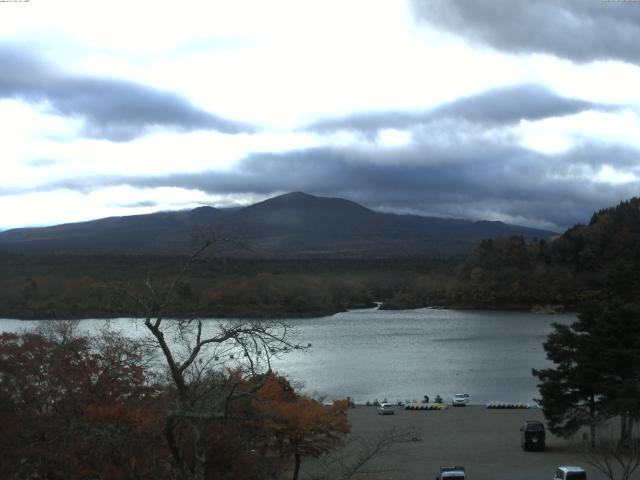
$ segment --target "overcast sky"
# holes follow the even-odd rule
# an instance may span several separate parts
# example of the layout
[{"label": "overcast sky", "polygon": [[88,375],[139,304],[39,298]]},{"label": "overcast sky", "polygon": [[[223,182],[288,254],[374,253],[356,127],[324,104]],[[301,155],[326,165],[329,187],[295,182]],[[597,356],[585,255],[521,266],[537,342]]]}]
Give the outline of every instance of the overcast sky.
[{"label": "overcast sky", "polygon": [[0,2],[0,229],[51,224],[209,205],[219,207],[246,205],[290,190],[346,198],[377,210],[463,218],[496,220],[557,230],[588,220],[592,212],[640,193],[640,1],[574,0],[343,0],[125,1],[9,0]]}]

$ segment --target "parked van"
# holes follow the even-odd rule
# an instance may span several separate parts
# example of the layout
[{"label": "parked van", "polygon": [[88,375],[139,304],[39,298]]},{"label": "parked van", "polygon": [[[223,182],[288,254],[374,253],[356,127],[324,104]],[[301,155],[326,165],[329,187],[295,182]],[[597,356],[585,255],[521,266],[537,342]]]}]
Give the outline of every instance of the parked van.
[{"label": "parked van", "polygon": [[521,447],[524,451],[531,450],[545,450],[545,429],[542,422],[538,421],[526,420],[520,429],[521,435]]}]

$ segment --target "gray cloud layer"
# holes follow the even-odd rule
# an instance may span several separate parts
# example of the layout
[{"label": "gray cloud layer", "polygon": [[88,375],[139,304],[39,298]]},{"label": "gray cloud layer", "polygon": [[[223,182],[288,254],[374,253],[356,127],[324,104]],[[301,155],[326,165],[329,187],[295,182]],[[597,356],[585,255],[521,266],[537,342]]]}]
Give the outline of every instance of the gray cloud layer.
[{"label": "gray cloud layer", "polygon": [[320,132],[338,130],[352,130],[369,133],[386,128],[402,129],[439,120],[448,119],[476,123],[488,126],[496,126],[513,124],[523,120],[538,120],[546,118],[569,115],[588,110],[607,110],[611,107],[581,100],[562,97],[541,85],[533,84],[511,86],[497,88],[474,95],[458,99],[425,112],[405,112],[395,111],[363,113],[340,118],[319,121],[309,126],[309,130]]},{"label": "gray cloud layer", "polygon": [[523,52],[537,52],[546,53],[580,62],[612,59],[640,64],[640,4],[632,1],[584,0],[503,0],[479,1],[454,0],[410,0],[417,17],[435,26],[501,50],[518,53]]},{"label": "gray cloud layer", "polygon": [[[307,128],[318,132],[348,129],[371,135],[384,128],[410,129],[414,141],[404,148],[370,149],[359,147],[325,148],[250,155],[232,170],[221,172],[179,173],[163,176],[73,178],[35,187],[0,189],[0,195],[67,188],[87,192],[106,186],[125,185],[141,188],[173,186],[216,194],[252,193],[265,195],[285,191],[298,191],[349,198],[374,208],[434,215],[481,219],[510,218],[516,223],[560,229],[588,219],[593,211],[637,194],[640,182],[612,185],[592,180],[603,165],[608,165],[638,174],[640,152],[630,148],[594,143],[584,144],[562,155],[545,155],[520,147],[504,128],[524,120],[535,120],[573,114],[588,110],[608,110],[613,107],[561,97],[538,84],[499,88],[447,103],[426,112],[383,112],[355,115],[316,123]],[[130,82],[66,74],[32,56],[20,54],[14,49],[0,47],[0,98],[16,98],[47,105],[59,114],[82,119],[85,135],[123,141],[142,135],[154,126],[183,130],[212,129],[230,133],[241,131],[243,127],[214,116],[192,105],[177,95]],[[46,166],[56,159],[32,159],[32,166]]]},{"label": "gray cloud layer", "polygon": [[179,95],[125,80],[75,75],[62,72],[28,52],[14,47],[0,46],[0,98],[16,98],[27,102],[43,104],[59,115],[78,118],[83,121],[82,135],[92,138],[103,138],[115,141],[129,141],[148,132],[151,127],[162,127],[182,131],[189,131],[202,129],[215,130],[225,133],[236,133],[249,130],[247,126],[218,117],[198,108]]},{"label": "gray cloud layer", "polygon": [[481,219],[512,218],[514,222],[534,226],[564,228],[578,222],[588,221],[592,212],[637,194],[640,182],[614,185],[592,181],[594,175],[604,164],[625,169],[637,167],[640,152],[624,148],[595,144],[584,145],[562,155],[550,156],[509,145],[487,145],[472,141],[453,151],[444,151],[447,157],[442,159],[443,151],[437,146],[425,143],[404,152],[405,163],[375,163],[368,160],[366,152],[346,148],[338,149],[320,148],[275,154],[260,154],[247,157],[234,171],[190,174],[176,174],[158,177],[124,177],[73,179],[44,186],[48,189],[66,188],[89,191],[101,186],[126,185],[141,188],[173,186],[219,194],[249,193],[266,194],[284,191],[305,191],[313,194],[339,196],[358,201],[370,207],[399,211],[408,211],[431,215]]}]

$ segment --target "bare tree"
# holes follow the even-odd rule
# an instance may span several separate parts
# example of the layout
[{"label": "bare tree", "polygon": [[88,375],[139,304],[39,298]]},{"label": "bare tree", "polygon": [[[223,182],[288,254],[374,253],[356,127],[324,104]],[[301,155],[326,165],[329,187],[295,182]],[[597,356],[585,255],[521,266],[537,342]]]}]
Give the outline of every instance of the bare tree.
[{"label": "bare tree", "polygon": [[[238,399],[252,395],[262,386],[260,373],[271,373],[271,359],[292,349],[303,348],[291,342],[292,333],[287,324],[279,321],[233,320],[205,320],[200,318],[172,319],[164,318],[165,313],[180,296],[185,276],[192,265],[214,242],[208,241],[191,255],[163,293],[159,293],[148,278],[145,284],[147,294],[137,295],[124,288],[120,292],[136,303],[142,310],[145,326],[152,335],[162,353],[162,360],[167,369],[174,392],[174,399],[165,419],[164,434],[181,479],[204,480],[206,476],[206,432],[211,423],[227,419],[230,403]],[[185,449],[182,444],[185,438],[189,439],[189,448]],[[244,382],[249,376],[257,380],[252,382]],[[234,375],[224,374],[233,369]]]},{"label": "bare tree", "polygon": [[602,438],[596,442],[595,446],[588,445],[585,453],[587,462],[611,480],[629,480],[630,478],[640,465],[640,439],[636,438],[626,443],[622,443],[610,437]]},{"label": "bare tree", "polygon": [[401,430],[394,427],[372,438],[353,437],[341,451],[318,459],[320,473],[310,476],[311,480],[346,480],[363,475],[375,473],[382,473],[387,470],[376,469],[367,471],[367,468],[374,459],[384,456],[396,444],[418,440],[412,430]]}]

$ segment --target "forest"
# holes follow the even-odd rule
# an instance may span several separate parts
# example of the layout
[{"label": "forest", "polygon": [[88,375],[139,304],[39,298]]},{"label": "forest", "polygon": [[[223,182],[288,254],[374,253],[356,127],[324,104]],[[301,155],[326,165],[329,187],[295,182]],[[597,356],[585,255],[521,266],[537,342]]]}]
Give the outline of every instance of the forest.
[{"label": "forest", "polygon": [[458,268],[459,291],[453,293],[452,298],[482,305],[504,305],[512,302],[530,305],[550,304],[572,309],[588,300],[609,298],[614,294],[630,298],[638,293],[639,284],[637,274],[640,263],[640,199],[633,198],[616,206],[595,212],[587,225],[575,225],[559,237],[550,240],[536,240],[527,244],[519,237],[483,241],[479,246]]},{"label": "forest", "polygon": [[[639,288],[635,273],[640,265],[640,200],[634,198],[593,214],[589,223],[576,225],[554,239],[534,239],[528,242],[518,236],[483,240],[468,256],[397,258],[331,259],[235,258],[216,257],[214,244],[211,255],[198,259],[179,287],[186,301],[168,313],[176,317],[200,316],[219,317],[293,317],[326,315],[347,309],[369,306],[383,301],[383,308],[414,308],[426,306],[553,311],[573,310],[584,300],[594,295],[607,295],[607,289],[637,292]],[[118,296],[123,287],[136,292],[149,280],[165,286],[186,257],[142,255],[31,255],[0,252],[0,315],[11,318],[98,318],[134,316],[138,313]]]},{"label": "forest", "polygon": [[[301,260],[217,258],[206,256],[195,261],[179,287],[186,301],[168,313],[176,317],[195,315],[213,317],[266,317],[321,316],[352,308],[373,306],[374,301],[391,301],[393,297],[418,288],[431,296],[443,294],[442,285],[451,279],[458,258],[366,259],[305,259]],[[148,279],[160,287],[169,283],[186,258],[178,256],[106,255],[25,255],[0,253],[0,315],[9,318],[38,319],[63,318],[107,318],[137,315],[137,311],[121,299],[118,292],[123,288],[139,292]]]}]

